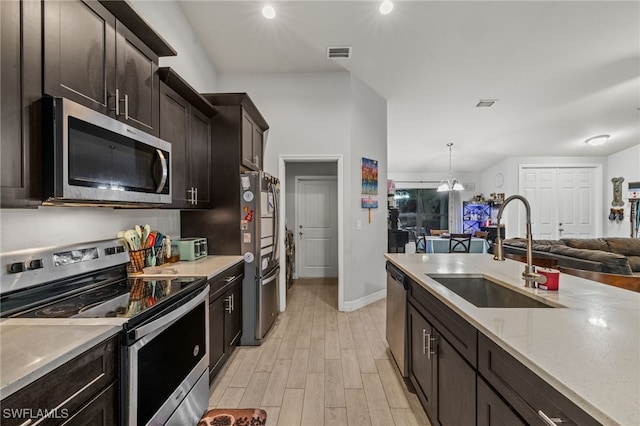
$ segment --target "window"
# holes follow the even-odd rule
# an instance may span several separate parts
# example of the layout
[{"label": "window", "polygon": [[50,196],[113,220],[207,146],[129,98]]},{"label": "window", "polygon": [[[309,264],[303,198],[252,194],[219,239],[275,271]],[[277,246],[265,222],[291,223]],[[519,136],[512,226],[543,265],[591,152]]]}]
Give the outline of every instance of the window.
[{"label": "window", "polygon": [[420,234],[428,234],[431,229],[448,229],[448,193],[439,193],[434,189],[396,189],[395,197],[395,203],[399,210],[399,229],[414,231],[409,233],[411,239],[413,240],[415,233]]}]

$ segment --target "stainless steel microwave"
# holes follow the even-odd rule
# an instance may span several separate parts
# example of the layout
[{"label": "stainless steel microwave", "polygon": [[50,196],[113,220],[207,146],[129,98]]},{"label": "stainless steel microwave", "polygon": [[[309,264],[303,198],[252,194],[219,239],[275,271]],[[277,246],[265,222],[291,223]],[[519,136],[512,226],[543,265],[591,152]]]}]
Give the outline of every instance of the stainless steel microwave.
[{"label": "stainless steel microwave", "polygon": [[167,142],[65,98],[43,97],[35,106],[36,113],[41,115],[41,135],[43,166],[43,186],[44,204],[65,204],[122,205],[157,205],[171,203],[171,144]]}]

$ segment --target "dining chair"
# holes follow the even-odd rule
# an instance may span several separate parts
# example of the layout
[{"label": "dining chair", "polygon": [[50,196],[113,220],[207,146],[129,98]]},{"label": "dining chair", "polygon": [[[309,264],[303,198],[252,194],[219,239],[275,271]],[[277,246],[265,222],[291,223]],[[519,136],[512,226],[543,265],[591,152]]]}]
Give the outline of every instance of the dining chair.
[{"label": "dining chair", "polygon": [[448,230],[433,230],[433,229],[429,231],[429,232],[431,236],[438,236],[442,234],[448,233]]},{"label": "dining chair", "polygon": [[637,292],[640,292],[640,276],[614,274],[594,271],[575,269],[573,268],[559,267],[560,272],[584,278],[606,284]]},{"label": "dining chair", "polygon": [[469,253],[471,244],[471,234],[450,234],[449,241],[449,253]]},{"label": "dining chair", "polygon": [[416,253],[426,253],[426,237],[424,234],[423,234],[416,235],[415,239],[416,249]]}]

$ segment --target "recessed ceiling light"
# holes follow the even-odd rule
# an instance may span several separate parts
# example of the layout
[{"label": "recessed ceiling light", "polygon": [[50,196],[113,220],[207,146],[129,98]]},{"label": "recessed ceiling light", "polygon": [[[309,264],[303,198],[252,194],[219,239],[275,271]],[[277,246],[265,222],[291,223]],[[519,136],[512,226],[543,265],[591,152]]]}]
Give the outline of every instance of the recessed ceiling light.
[{"label": "recessed ceiling light", "polygon": [[493,106],[498,99],[480,99],[476,107],[489,107]]},{"label": "recessed ceiling light", "polygon": [[394,4],[389,0],[384,0],[381,4],[379,8],[379,12],[384,15],[391,13],[394,7]]},{"label": "recessed ceiling light", "polygon": [[275,18],[276,14],[276,12],[272,5],[267,5],[263,7],[262,12],[263,16],[268,19],[272,19]]},{"label": "recessed ceiling light", "polygon": [[585,139],[585,143],[592,146],[597,146],[602,145],[607,142],[607,141],[610,136],[611,135],[599,135],[587,139],[586,141]]}]

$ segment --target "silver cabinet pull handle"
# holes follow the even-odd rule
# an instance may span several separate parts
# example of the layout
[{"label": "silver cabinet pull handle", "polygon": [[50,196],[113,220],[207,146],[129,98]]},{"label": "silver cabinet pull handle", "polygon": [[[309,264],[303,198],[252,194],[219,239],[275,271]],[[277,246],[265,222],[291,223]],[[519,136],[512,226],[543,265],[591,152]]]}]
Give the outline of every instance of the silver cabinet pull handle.
[{"label": "silver cabinet pull handle", "polygon": [[116,117],[120,115],[120,111],[119,104],[120,103],[119,96],[119,90],[117,89],[115,89],[115,95],[113,95],[115,98],[115,108],[111,109],[111,111],[115,111],[115,113]]},{"label": "silver cabinet pull handle", "polygon": [[538,410],[538,414],[539,416],[547,425],[552,426],[557,426],[558,424],[565,423],[561,418],[551,417],[547,416],[542,410]]},{"label": "silver cabinet pull handle", "polygon": [[427,334],[425,329],[423,329],[423,347],[423,354],[427,353],[426,352],[426,344]]},{"label": "silver cabinet pull handle", "polygon": [[230,314],[232,312],[232,308],[231,304],[232,304],[231,300],[231,296],[227,296],[226,300],[227,302],[226,312]]},{"label": "silver cabinet pull handle", "polygon": [[432,334],[428,334],[427,337],[427,358],[430,359],[431,359],[431,355],[433,355],[436,353],[432,352],[432,348],[431,343],[436,339],[430,335]]},{"label": "silver cabinet pull handle", "polygon": [[156,189],[156,193],[160,193],[164,187],[166,183],[168,176],[168,168],[166,158],[165,158],[163,153],[160,149],[156,149],[156,152],[160,160],[162,169],[162,173],[160,181]]},{"label": "silver cabinet pull handle", "polygon": [[127,94],[125,94],[124,97],[124,102],[125,110],[124,115],[126,120],[129,120],[129,110],[128,99],[129,99]]},{"label": "silver cabinet pull handle", "polygon": [[198,189],[199,188],[195,187],[195,200],[194,204],[197,205],[198,203]]},{"label": "silver cabinet pull handle", "polygon": [[232,312],[235,311],[235,299],[234,294],[231,294],[231,298]]}]

